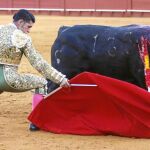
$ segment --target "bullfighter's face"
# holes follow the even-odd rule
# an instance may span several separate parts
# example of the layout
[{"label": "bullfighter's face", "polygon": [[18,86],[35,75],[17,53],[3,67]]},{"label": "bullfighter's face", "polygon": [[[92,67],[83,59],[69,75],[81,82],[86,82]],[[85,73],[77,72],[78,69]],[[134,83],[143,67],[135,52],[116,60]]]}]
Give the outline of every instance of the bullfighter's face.
[{"label": "bullfighter's face", "polygon": [[31,29],[34,23],[32,21],[28,22],[23,21],[25,20],[20,20],[20,22],[18,22],[18,27],[17,25],[18,29],[22,30],[25,34],[26,34],[30,33],[30,29]]}]

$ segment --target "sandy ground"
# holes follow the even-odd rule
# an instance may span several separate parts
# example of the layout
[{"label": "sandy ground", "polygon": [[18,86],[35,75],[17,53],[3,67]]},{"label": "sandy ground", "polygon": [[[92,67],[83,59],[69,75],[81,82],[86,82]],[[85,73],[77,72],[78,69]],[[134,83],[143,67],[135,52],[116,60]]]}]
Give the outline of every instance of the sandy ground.
[{"label": "sandy ground", "polygon": [[[0,150],[150,150],[150,139],[141,139],[129,138],[114,136],[88,136],[66,135],[54,134],[49,132],[39,131],[35,132],[31,132],[28,130],[29,122],[27,119],[27,117],[31,111],[31,104],[32,94],[31,92],[17,93],[6,93],[8,92],[0,94]],[[36,16],[37,20],[30,34],[33,40],[34,45],[48,62],[50,62],[50,49],[52,44],[56,37],[57,33],[59,27],[63,25],[85,24],[89,24],[108,25],[117,26],[131,24],[139,24],[150,25],[150,18],[107,18],[91,17],[93,18],[85,17],[66,17]],[[26,58],[23,58],[20,67],[20,72],[28,72],[38,74],[32,67],[28,62]],[[0,24],[10,23],[12,16],[0,16]]]}]

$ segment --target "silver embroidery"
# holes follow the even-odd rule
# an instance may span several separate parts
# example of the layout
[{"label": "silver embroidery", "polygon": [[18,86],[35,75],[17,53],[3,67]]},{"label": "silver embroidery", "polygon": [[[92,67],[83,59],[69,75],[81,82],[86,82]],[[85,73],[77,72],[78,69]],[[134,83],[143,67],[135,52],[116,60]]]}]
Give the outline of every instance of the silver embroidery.
[{"label": "silver embroidery", "polygon": [[25,49],[23,51],[25,55],[28,59],[32,66],[37,70],[46,78],[51,80],[56,83],[60,84],[61,82],[65,77],[65,75],[64,75],[60,72],[58,71],[46,62],[43,58],[35,49],[32,44],[32,42],[30,38],[27,42]]},{"label": "silver embroidery", "polygon": [[13,45],[14,46],[18,48],[23,48],[25,45],[28,39],[29,38],[27,34],[24,33],[20,30],[16,29],[13,33],[11,37],[11,41]]},{"label": "silver embroidery", "polygon": [[22,57],[22,53],[19,49],[14,46],[13,46],[12,42],[11,37],[13,33],[13,32],[17,30],[15,26],[11,25],[4,25],[6,26],[2,26],[0,29],[0,63],[3,64],[8,64],[6,63],[10,64],[19,65],[20,63],[20,61]]},{"label": "silver embroidery", "polygon": [[[13,88],[22,90],[23,89],[30,89],[34,88],[41,87],[46,84],[47,81],[43,78],[30,74],[18,74],[17,70],[18,70],[17,64],[18,65],[19,65],[23,54],[27,57],[32,66],[37,70],[46,78],[51,80],[56,83],[60,84],[61,82],[65,77],[61,72],[59,72],[46,62],[42,57],[35,49],[32,44],[31,38],[28,36],[22,36],[27,38],[25,43],[20,42],[19,46],[15,47],[12,43],[12,39],[13,32],[17,30],[15,26],[11,24],[8,25],[2,26],[0,29],[0,64],[11,64],[9,65],[5,65],[4,70],[5,78],[7,83]],[[14,44],[16,41],[14,42],[13,40]],[[24,45],[24,47],[21,46]]]},{"label": "silver embroidery", "polygon": [[6,81],[9,86],[15,89],[22,90],[27,90],[34,89],[40,87],[42,87],[47,84],[47,81],[43,78],[35,75],[29,74],[18,74],[17,69],[18,71],[18,67],[14,66],[6,65],[4,65],[4,76]]}]

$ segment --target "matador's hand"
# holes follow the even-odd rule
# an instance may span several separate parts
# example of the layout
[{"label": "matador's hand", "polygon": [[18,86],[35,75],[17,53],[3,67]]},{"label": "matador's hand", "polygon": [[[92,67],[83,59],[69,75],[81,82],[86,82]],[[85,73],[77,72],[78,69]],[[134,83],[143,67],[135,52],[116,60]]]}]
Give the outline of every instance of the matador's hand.
[{"label": "matador's hand", "polygon": [[68,79],[66,78],[64,78],[61,83],[60,86],[63,87],[70,87],[71,86]]}]

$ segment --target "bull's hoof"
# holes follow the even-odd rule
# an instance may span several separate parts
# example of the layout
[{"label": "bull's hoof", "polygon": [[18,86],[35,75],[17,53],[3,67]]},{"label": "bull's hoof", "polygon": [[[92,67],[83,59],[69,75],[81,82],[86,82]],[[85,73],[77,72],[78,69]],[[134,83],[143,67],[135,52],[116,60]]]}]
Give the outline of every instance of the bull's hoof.
[{"label": "bull's hoof", "polygon": [[29,130],[32,131],[36,131],[40,130],[38,127],[31,123],[29,127]]}]

